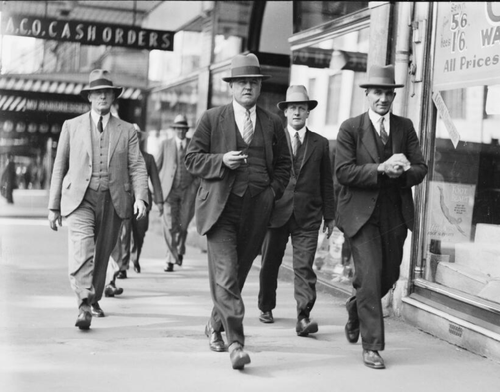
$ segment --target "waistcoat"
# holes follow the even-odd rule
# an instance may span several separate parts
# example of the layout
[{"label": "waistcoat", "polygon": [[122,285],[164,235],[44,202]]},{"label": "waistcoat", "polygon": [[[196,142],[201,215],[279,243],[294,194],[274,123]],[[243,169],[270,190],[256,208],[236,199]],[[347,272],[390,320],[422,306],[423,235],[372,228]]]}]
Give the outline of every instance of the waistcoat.
[{"label": "waistcoat", "polygon": [[108,161],[109,147],[109,121],[101,136],[97,136],[98,132],[92,118],[90,118],[91,130],[90,128],[92,144],[92,174],[89,187],[94,190],[105,191],[109,189]]}]

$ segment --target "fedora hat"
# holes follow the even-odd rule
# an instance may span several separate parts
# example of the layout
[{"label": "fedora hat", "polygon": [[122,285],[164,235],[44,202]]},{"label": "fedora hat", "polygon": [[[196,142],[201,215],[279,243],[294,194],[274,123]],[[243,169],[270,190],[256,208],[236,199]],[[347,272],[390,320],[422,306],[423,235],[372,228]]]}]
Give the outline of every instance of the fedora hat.
[{"label": "fedora hat", "polygon": [[81,90],[80,94],[86,98],[89,92],[94,90],[103,89],[110,89],[115,90],[116,98],[120,96],[124,88],[120,87],[114,86],[110,75],[108,71],[100,69],[96,69],[90,72],[89,79],[89,84]]},{"label": "fedora hat", "polygon": [[394,66],[392,65],[382,66],[374,65],[370,67],[368,76],[368,80],[358,86],[364,88],[371,87],[396,88],[404,87],[404,85],[395,83],[395,76]]},{"label": "fedora hat", "polygon": [[291,85],[287,90],[286,96],[286,100],[278,103],[277,105],[280,110],[284,111],[290,103],[307,103],[309,110],[313,110],[317,105],[319,103],[315,100],[309,100],[306,88],[302,85]]},{"label": "fedora hat", "polygon": [[172,128],[189,128],[188,122],[186,117],[182,114],[178,114],[171,125]]},{"label": "fedora hat", "polygon": [[250,53],[245,55],[243,54],[236,55],[231,62],[231,76],[222,78],[222,80],[226,82],[230,82],[235,79],[244,78],[256,78],[267,79],[271,77],[270,75],[262,75],[258,58],[255,54]]}]

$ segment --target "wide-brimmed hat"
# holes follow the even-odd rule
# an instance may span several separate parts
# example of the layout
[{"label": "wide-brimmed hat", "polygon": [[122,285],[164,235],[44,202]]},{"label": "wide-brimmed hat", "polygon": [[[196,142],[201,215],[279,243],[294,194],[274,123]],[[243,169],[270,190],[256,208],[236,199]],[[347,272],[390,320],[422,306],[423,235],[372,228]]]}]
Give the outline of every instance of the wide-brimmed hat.
[{"label": "wide-brimmed hat", "polygon": [[313,110],[317,105],[319,103],[315,100],[310,100],[307,93],[305,86],[301,85],[291,85],[287,90],[286,96],[286,100],[278,103],[277,105],[280,110],[284,111],[290,103],[307,103],[309,110]]},{"label": "wide-brimmed hat", "polygon": [[189,128],[188,122],[186,117],[182,114],[178,114],[175,118],[173,123],[171,125],[172,128]]},{"label": "wide-brimmed hat", "polygon": [[374,65],[370,68],[368,76],[368,80],[358,86],[364,88],[371,87],[396,88],[404,87],[404,84],[395,84],[395,77],[394,66],[392,65],[382,66]]},{"label": "wide-brimmed hat", "polygon": [[222,78],[223,81],[230,82],[235,79],[244,78],[256,78],[267,79],[271,77],[270,75],[262,75],[258,58],[255,54],[250,53],[245,55],[243,54],[236,55],[232,60],[231,65],[231,76]]},{"label": "wide-brimmed hat", "polygon": [[89,84],[81,90],[80,94],[86,98],[89,92],[94,90],[103,89],[110,89],[115,90],[116,98],[120,96],[124,89],[121,87],[114,86],[110,75],[108,71],[100,69],[95,69],[90,73],[89,78]]}]

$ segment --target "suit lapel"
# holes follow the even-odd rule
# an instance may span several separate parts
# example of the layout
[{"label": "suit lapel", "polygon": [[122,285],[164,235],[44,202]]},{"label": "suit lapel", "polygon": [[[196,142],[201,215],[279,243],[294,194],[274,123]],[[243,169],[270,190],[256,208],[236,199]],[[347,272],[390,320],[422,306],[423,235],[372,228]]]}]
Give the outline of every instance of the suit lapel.
[{"label": "suit lapel", "polygon": [[313,133],[306,128],[305,138],[304,136],[305,147],[304,156],[301,165],[301,169],[305,163],[312,155],[316,147],[317,140]]},{"label": "suit lapel", "polygon": [[91,162],[93,158],[92,149],[92,139],[91,135],[92,131],[91,116],[89,111],[88,114],[82,117],[82,121],[78,124],[77,135],[82,135],[84,147],[90,158]]},{"label": "suit lapel", "polygon": [[398,119],[394,116],[391,113],[390,118],[390,136],[392,144],[392,154],[401,153],[401,149],[403,133],[399,131],[397,131],[401,129],[398,125]]},{"label": "suit lapel", "polygon": [[122,130],[121,124],[111,115],[109,121],[107,125],[108,130],[110,147],[109,151],[108,166],[119,140],[121,136]]},{"label": "suit lapel", "polygon": [[227,105],[221,116],[222,117],[220,123],[221,127],[221,131],[225,141],[226,147],[226,151],[235,151],[237,147],[236,132],[238,131],[237,129],[233,107],[231,102],[231,104]]},{"label": "suit lapel", "polygon": [[287,128],[285,128],[284,132],[287,140],[287,144],[288,146],[291,164],[291,170],[293,175],[295,176],[295,168],[293,162],[293,152],[291,140],[289,132]]},{"label": "suit lapel", "polygon": [[361,137],[362,144],[365,146],[369,154],[376,163],[380,161],[372,124],[369,117],[368,113],[367,111],[363,117],[363,123],[361,129],[362,134]]}]

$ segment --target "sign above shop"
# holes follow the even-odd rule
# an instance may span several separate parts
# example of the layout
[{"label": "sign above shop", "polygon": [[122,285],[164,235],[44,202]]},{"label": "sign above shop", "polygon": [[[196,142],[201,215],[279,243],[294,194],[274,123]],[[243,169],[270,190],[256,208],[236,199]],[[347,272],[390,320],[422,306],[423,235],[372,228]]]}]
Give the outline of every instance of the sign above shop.
[{"label": "sign above shop", "polygon": [[125,25],[106,24],[83,21],[70,21],[9,14],[2,14],[1,27],[1,34],[59,41],[76,42],[87,45],[99,45],[116,46],[137,49],[173,51],[173,45],[174,31],[153,30]]}]

